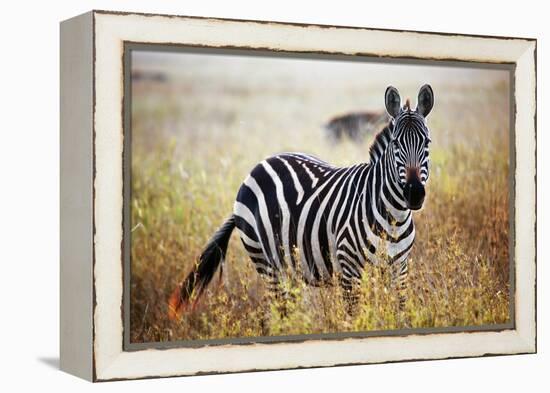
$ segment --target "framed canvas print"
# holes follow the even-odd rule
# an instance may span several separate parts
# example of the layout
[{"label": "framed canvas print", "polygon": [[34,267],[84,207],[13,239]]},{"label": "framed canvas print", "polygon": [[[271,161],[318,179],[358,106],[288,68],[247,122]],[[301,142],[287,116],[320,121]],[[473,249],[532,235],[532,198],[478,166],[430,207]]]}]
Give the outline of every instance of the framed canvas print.
[{"label": "framed canvas print", "polygon": [[175,16],[93,11],[61,23],[61,369],[93,381],[97,381],[497,355],[536,352],[536,43],[535,39],[479,36]]}]

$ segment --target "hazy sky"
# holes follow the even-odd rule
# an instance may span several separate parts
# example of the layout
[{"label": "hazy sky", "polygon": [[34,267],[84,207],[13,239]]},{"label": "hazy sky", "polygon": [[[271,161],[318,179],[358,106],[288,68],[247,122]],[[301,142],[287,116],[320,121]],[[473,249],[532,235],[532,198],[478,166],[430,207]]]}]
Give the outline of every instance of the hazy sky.
[{"label": "hazy sky", "polygon": [[225,83],[238,83],[270,85],[280,83],[300,85],[324,85],[332,87],[336,85],[343,87],[367,84],[375,89],[391,85],[397,86],[405,94],[416,94],[417,88],[424,83],[439,85],[473,85],[482,87],[488,84],[502,83],[509,84],[509,71],[501,70],[451,66],[419,65],[357,61],[314,59],[262,56],[223,55],[199,53],[133,51],[133,69],[145,69],[163,72],[174,78],[211,78],[222,77]]}]

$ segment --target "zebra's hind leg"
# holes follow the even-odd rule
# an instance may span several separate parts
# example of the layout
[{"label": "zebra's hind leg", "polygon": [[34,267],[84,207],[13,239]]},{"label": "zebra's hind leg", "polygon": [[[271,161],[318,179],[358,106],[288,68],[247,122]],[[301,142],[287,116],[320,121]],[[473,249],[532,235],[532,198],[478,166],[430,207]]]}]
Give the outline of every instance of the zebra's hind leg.
[{"label": "zebra's hind leg", "polygon": [[271,303],[274,304],[276,310],[280,318],[284,319],[288,318],[293,309],[293,306],[296,301],[296,299],[292,292],[288,281],[281,279],[273,279],[268,285],[270,296]]},{"label": "zebra's hind leg", "polygon": [[395,289],[397,293],[399,304],[399,310],[404,311],[406,304],[407,300],[407,296],[408,270],[408,262],[406,258],[401,261],[391,264],[392,276],[392,284]]},{"label": "zebra's hind leg", "polygon": [[290,306],[294,300],[292,294],[287,289],[283,282],[276,277],[269,275],[262,274],[262,276],[266,285],[266,292],[262,306],[262,314],[260,322],[260,326],[263,336],[271,335],[270,334],[273,322],[286,320],[291,312],[292,307]]},{"label": "zebra's hind leg", "polygon": [[346,313],[351,316],[353,316],[357,313],[360,294],[358,290],[359,283],[358,280],[354,277],[343,274],[340,278],[340,283],[343,293],[343,297],[346,309]]}]

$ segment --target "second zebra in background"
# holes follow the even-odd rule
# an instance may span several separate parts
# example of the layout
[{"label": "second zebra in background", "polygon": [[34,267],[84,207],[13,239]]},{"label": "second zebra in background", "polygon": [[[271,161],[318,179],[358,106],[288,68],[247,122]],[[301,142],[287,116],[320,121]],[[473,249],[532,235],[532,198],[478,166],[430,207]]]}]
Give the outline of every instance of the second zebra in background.
[{"label": "second zebra in background", "polygon": [[329,122],[324,125],[325,134],[329,141],[335,142],[339,142],[347,138],[356,143],[361,142],[367,137],[375,134],[388,124],[390,119],[386,111],[366,111],[350,113],[334,117]]}]

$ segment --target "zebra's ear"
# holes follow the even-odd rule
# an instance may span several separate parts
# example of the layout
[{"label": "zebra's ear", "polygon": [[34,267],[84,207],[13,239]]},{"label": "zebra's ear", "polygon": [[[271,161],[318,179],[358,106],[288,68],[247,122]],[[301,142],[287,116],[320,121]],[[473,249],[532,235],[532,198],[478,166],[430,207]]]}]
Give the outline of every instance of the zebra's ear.
[{"label": "zebra's ear", "polygon": [[399,93],[396,88],[392,86],[388,86],[385,93],[385,106],[388,113],[392,118],[396,118],[399,113],[401,107],[400,103],[401,101]]},{"label": "zebra's ear", "polygon": [[424,84],[420,89],[418,96],[417,106],[416,111],[424,117],[428,115],[432,109],[434,104],[434,94],[432,89],[429,84]]}]

